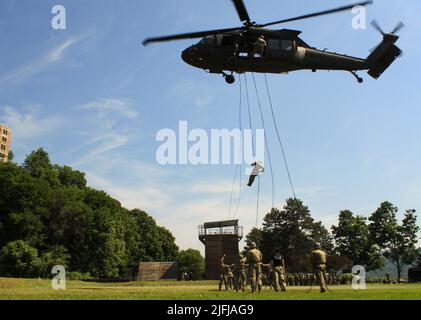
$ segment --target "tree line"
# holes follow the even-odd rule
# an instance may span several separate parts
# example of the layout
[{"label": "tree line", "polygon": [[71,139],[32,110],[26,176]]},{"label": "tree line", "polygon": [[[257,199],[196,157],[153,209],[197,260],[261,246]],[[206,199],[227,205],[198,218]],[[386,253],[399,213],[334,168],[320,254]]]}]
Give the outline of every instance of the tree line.
[{"label": "tree line", "polygon": [[[88,187],[85,174],[66,166],[52,165],[48,155],[42,148],[29,154],[21,166],[11,162],[0,164],[0,276],[17,277],[49,277],[53,265],[65,265],[68,270],[94,277],[103,278],[124,277],[126,273],[136,267],[139,261],[176,261],[180,258],[182,270],[186,271],[185,261],[189,261],[188,255],[193,255],[201,268],[200,253],[193,251],[180,251],[171,232],[165,228],[157,225],[154,219],[144,211],[138,209],[130,210],[123,208],[119,202],[103,192]],[[194,270],[196,278],[201,271]]]},{"label": "tree line", "polygon": [[275,248],[279,248],[285,257],[287,268],[290,272],[311,272],[311,266],[308,256],[316,242],[330,255],[329,266],[332,271],[349,270],[355,265],[363,265],[367,271],[376,270],[383,267],[385,258],[391,261],[396,268],[399,282],[404,268],[416,262],[420,255],[417,248],[419,227],[417,223],[416,211],[412,209],[405,212],[402,222],[397,220],[398,208],[389,202],[384,202],[367,218],[361,215],[357,215],[348,210],[344,210],[339,213],[338,225],[334,226],[329,230],[319,221],[313,219],[307,206],[299,199],[288,199],[282,210],[274,208],[264,217],[263,227],[259,229],[255,228],[246,236],[246,243],[256,242],[261,249],[266,259],[270,258]]},{"label": "tree line", "polygon": [[[197,250],[180,251],[171,232],[165,228],[157,225],[151,216],[139,209],[129,210],[104,192],[88,187],[85,174],[66,166],[53,165],[44,149],[39,149],[29,154],[21,165],[10,162],[0,164],[0,276],[21,277],[49,277],[53,265],[65,265],[68,270],[100,278],[124,277],[126,273],[136,267],[139,261],[178,261],[180,273],[192,273],[194,279],[201,279],[204,271],[204,259]],[[256,242],[261,249],[266,259],[270,258],[275,248],[279,248],[284,255],[289,272],[311,272],[308,255],[316,241],[330,256],[329,265],[332,271],[348,269],[353,265],[363,265],[368,271],[382,268],[385,258],[394,263],[399,279],[404,268],[421,258],[416,246],[419,229],[415,209],[408,210],[404,213],[402,222],[397,220],[398,208],[389,202],[384,202],[367,218],[345,209],[339,213],[338,224],[329,230],[323,224],[312,217],[309,209],[298,199],[288,199],[282,209],[273,208],[264,218],[263,227],[252,229],[245,239],[247,243]]]}]

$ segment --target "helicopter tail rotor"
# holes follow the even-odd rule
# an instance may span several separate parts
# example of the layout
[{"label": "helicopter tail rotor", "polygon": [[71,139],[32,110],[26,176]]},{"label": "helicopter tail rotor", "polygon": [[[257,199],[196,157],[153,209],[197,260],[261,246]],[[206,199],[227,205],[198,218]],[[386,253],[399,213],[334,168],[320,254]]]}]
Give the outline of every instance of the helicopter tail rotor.
[{"label": "helicopter tail rotor", "polygon": [[371,21],[372,28],[373,27],[380,33],[384,36],[386,34],[381,27],[377,21],[378,20],[375,20]]},{"label": "helicopter tail rotor", "polygon": [[378,23],[375,19],[371,24],[375,29],[381,33],[383,37],[383,41],[375,48],[371,52],[371,53],[367,59],[367,61],[369,68],[368,74],[377,80],[381,76],[386,69],[388,69],[395,60],[402,55],[402,51],[395,45],[399,38],[397,34],[404,26],[403,22],[399,22],[395,28],[389,33],[385,33]]},{"label": "helicopter tail rotor", "polygon": [[398,32],[402,30],[405,26],[406,25],[402,22],[399,22],[396,27],[391,31],[393,32],[388,33],[384,32],[380,25],[379,24],[376,20],[373,20],[371,23],[372,26],[380,33],[384,36],[390,35],[394,35],[396,36]]},{"label": "helicopter tail rotor", "polygon": [[405,27],[405,24],[403,22],[399,22],[395,28],[395,29],[390,33],[395,35],[396,34]]},{"label": "helicopter tail rotor", "polygon": [[[389,33],[384,32],[384,31],[376,20],[373,20],[371,23],[372,27],[382,34],[384,40],[386,40],[388,39],[393,41],[394,44],[399,38],[399,36],[397,36],[397,33],[402,30],[405,26],[406,25],[402,22],[399,22],[395,28]],[[373,53],[381,44],[371,49],[370,52]]]}]

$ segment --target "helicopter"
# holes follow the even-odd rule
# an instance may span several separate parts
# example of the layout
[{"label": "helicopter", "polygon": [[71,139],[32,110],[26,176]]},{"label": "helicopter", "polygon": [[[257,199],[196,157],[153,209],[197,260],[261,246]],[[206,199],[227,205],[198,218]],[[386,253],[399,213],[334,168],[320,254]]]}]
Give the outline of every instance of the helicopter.
[{"label": "helicopter", "polygon": [[182,60],[191,66],[202,69],[209,73],[222,75],[227,83],[231,84],[235,82],[234,73],[241,74],[247,72],[282,74],[300,70],[310,70],[314,73],[318,70],[325,70],[346,71],[351,73],[360,84],[364,81],[357,73],[357,71],[367,70],[370,76],[377,80],[395,60],[402,55],[402,51],[395,44],[398,40],[397,32],[405,26],[401,21],[391,33],[385,33],[376,21],[372,22],[373,27],[382,34],[383,40],[371,53],[367,58],[360,58],[317,49],[309,45],[300,38],[301,31],[289,29],[273,30],[266,28],[270,26],[351,10],[353,7],[370,5],[374,1],[365,1],[333,9],[263,24],[258,24],[251,20],[243,0],[232,0],[239,17],[243,25],[239,27],[173,35],[161,37],[148,38],[143,41],[144,46],[154,43],[177,40],[203,38],[196,44],[191,46],[182,52]]}]

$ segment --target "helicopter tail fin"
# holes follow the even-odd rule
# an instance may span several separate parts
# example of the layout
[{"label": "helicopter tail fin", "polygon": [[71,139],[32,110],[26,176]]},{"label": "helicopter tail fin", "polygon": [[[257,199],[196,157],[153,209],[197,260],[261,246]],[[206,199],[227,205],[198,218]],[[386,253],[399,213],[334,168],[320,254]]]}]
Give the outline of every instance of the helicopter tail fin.
[{"label": "helicopter tail fin", "polygon": [[382,42],[370,55],[367,59],[367,61],[370,67],[368,73],[373,78],[377,79],[383,74],[386,69],[388,69],[395,60],[402,55],[402,51],[394,43],[400,38],[393,34],[386,34]]}]

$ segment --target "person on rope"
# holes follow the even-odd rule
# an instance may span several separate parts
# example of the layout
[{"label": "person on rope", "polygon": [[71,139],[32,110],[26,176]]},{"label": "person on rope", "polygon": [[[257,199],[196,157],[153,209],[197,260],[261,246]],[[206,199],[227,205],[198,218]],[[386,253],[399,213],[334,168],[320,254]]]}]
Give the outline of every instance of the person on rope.
[{"label": "person on rope", "polygon": [[264,167],[262,162],[261,161],[257,161],[250,165],[254,167],[251,173],[248,184],[246,184],[250,187],[252,186],[256,177],[264,172]]}]

